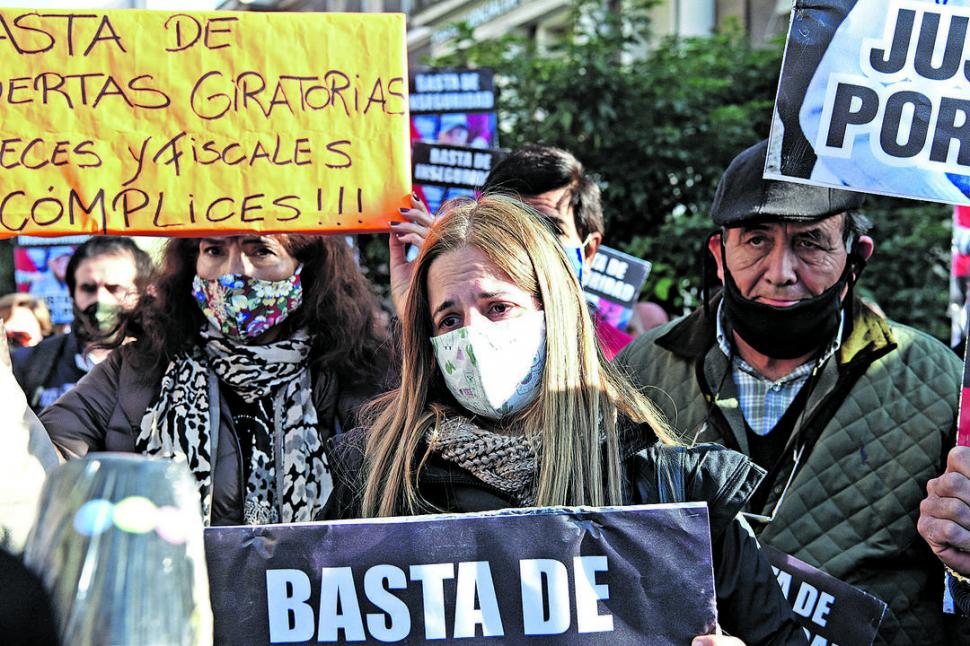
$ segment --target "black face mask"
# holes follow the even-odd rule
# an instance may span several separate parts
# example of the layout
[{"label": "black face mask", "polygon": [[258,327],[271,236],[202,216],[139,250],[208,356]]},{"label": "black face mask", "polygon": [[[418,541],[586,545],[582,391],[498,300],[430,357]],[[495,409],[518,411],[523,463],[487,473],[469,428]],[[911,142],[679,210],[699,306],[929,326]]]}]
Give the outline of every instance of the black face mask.
[{"label": "black face mask", "polygon": [[841,292],[845,286],[850,285],[845,300],[852,302],[853,268],[859,263],[859,259],[851,254],[847,258],[846,266],[838,281],[832,286],[813,298],[800,300],[797,304],[787,307],[778,307],[756,302],[743,297],[728,269],[722,244],[722,265],[724,269],[724,305],[727,319],[734,331],[760,354],[776,359],[795,359],[819,350],[834,339],[839,327],[842,305]]}]

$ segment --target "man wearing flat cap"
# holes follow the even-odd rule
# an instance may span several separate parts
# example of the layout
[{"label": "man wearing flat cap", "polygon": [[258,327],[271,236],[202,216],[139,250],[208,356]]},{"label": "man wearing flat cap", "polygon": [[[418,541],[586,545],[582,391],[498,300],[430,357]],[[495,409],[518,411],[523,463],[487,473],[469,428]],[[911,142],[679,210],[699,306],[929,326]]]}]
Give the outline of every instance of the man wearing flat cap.
[{"label": "man wearing flat cap", "polygon": [[762,179],[767,146],[764,141],[736,157],[721,179],[710,211],[718,231],[707,240],[724,289],[700,309],[638,337],[616,358],[688,441],[717,442],[748,455],[768,472],[744,514],[760,541],[804,561],[887,602],[888,608],[876,644],[963,644],[955,618],[942,615],[943,567],[917,533],[916,522],[927,481],[943,472],[945,452],[954,444],[961,373],[960,361],[944,344],[917,330],[886,320],[856,298],[853,288],[874,248],[866,220],[860,213],[861,193]]}]

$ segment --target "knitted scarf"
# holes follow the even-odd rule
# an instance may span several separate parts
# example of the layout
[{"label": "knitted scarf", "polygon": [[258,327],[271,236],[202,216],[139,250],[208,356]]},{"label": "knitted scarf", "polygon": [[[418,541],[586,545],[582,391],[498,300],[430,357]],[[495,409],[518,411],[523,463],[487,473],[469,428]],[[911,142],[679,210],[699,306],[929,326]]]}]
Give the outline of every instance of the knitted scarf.
[{"label": "knitted scarf", "polygon": [[310,347],[307,332],[300,330],[288,339],[268,344],[249,346],[232,341],[210,327],[201,333],[205,344],[176,356],[163,374],[159,398],[145,413],[135,445],[137,451],[144,454],[184,459],[195,477],[201,500],[203,515],[207,526],[211,519],[212,493],[212,434],[220,431],[210,427],[210,406],[220,407],[220,401],[210,402],[208,383],[210,372],[248,403],[270,397],[273,435],[264,445],[275,447],[272,456],[254,450],[244,506],[244,522],[251,524],[310,521],[322,509],[332,489],[332,482],[318,430],[317,414],[312,401],[312,386],[307,363]]},{"label": "knitted scarf", "polygon": [[445,459],[468,471],[485,483],[511,496],[522,506],[532,506],[535,502],[539,455],[541,446],[539,438],[529,438],[523,435],[503,434],[481,428],[465,417],[454,417],[442,421],[437,430],[431,427],[428,432],[432,449]]}]

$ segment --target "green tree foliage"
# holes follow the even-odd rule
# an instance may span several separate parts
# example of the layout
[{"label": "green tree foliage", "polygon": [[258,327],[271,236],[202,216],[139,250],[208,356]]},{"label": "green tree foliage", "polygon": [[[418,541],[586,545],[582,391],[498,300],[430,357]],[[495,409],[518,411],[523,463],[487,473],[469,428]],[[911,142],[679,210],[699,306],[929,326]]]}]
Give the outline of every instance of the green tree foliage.
[{"label": "green tree foliage", "polygon": [[[434,65],[490,67],[496,71],[501,144],[507,148],[536,141],[570,149],[597,178],[603,191],[608,244],[654,262],[654,269],[641,298],[658,301],[676,315],[699,303],[705,238],[712,228],[707,212],[719,177],[736,153],[767,136],[784,45],[779,41],[766,48],[753,48],[740,26],[730,23],[711,38],[652,38],[648,10],[657,3],[651,0],[623,1],[623,12],[609,11],[601,0],[576,0],[569,29],[557,43],[544,48],[514,33],[489,41],[476,41],[470,29],[461,26],[454,53],[428,62]],[[877,254],[864,276],[862,292],[880,304],[891,317],[927,330],[944,340],[950,335],[946,317],[949,234],[948,207],[879,198],[866,209],[876,223]],[[371,277],[386,284],[386,243],[382,237],[363,243]]]},{"label": "green tree foliage", "polygon": [[748,46],[746,37],[736,24],[712,38],[651,40],[649,10],[655,2],[626,2],[622,13],[607,12],[602,2],[584,0],[577,2],[573,14],[574,30],[546,50],[515,35],[477,43],[466,29],[454,54],[434,61],[438,65],[468,65],[495,68],[500,83],[499,107],[502,145],[512,147],[529,142],[555,143],[573,152],[597,174],[602,186],[610,240],[628,240],[637,235],[655,234],[671,213],[703,210],[719,176],[735,152],[767,135],[780,60],[780,49],[757,50]]},{"label": "green tree foliage", "polygon": [[949,294],[948,288],[951,258],[950,252],[952,232],[952,207],[938,204],[871,196],[863,210],[874,224],[871,234],[875,242],[875,251],[860,280],[860,293],[880,306],[890,318],[924,330],[948,344],[950,336],[950,323],[947,313]]}]

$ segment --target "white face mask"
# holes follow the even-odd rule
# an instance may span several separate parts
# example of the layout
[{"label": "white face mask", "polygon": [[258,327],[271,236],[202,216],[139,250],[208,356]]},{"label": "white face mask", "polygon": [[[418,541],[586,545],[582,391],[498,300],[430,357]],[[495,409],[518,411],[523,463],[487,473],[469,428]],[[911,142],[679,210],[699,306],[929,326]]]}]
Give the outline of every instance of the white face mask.
[{"label": "white face mask", "polygon": [[497,419],[518,412],[534,400],[541,386],[545,357],[545,321],[543,311],[538,311],[502,321],[460,328],[431,339],[437,362],[449,390],[462,406],[473,413],[492,419]]}]

